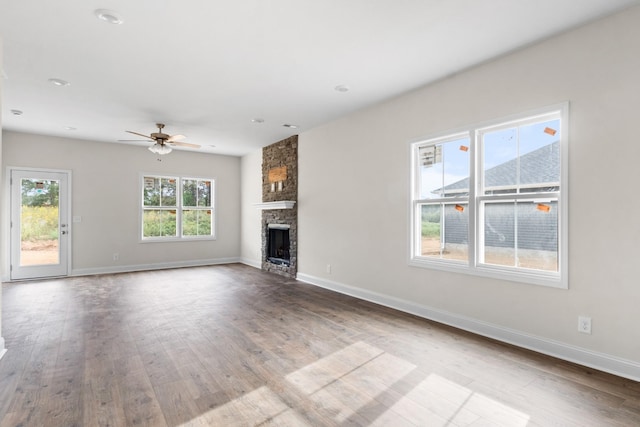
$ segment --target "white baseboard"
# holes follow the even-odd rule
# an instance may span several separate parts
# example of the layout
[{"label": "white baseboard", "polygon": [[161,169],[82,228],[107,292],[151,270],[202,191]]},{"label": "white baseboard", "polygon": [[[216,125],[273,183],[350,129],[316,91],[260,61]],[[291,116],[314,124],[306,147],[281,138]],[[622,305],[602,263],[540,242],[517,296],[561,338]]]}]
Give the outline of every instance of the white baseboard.
[{"label": "white baseboard", "polygon": [[640,382],[640,363],[593,351],[561,342],[537,336],[453,313],[422,305],[390,296],[304,274],[298,272],[297,279],[303,282],[351,296],[451,326],[480,335],[588,367]]},{"label": "white baseboard", "polygon": [[176,268],[191,267],[237,263],[241,262],[240,257],[232,257],[228,258],[223,258],[199,260],[193,260],[151,264],[125,265],[79,269],[73,269],[70,276],[78,276],[120,273],[142,271],[156,270]]},{"label": "white baseboard", "polygon": [[253,260],[246,258],[241,258],[239,262],[252,267],[260,269],[262,268],[261,261],[257,260]]}]

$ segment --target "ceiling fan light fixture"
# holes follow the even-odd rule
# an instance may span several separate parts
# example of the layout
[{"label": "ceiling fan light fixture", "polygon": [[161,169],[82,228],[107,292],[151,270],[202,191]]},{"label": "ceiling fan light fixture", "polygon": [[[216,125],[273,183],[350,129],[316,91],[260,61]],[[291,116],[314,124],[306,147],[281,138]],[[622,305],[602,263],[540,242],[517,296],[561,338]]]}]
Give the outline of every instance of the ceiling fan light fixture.
[{"label": "ceiling fan light fixture", "polygon": [[114,25],[118,25],[123,23],[121,16],[117,12],[105,9],[98,9],[94,11],[95,16],[100,20]]},{"label": "ceiling fan light fixture", "polygon": [[151,152],[155,154],[162,155],[169,154],[172,150],[172,148],[164,144],[155,143],[155,144],[151,146],[148,148]]}]

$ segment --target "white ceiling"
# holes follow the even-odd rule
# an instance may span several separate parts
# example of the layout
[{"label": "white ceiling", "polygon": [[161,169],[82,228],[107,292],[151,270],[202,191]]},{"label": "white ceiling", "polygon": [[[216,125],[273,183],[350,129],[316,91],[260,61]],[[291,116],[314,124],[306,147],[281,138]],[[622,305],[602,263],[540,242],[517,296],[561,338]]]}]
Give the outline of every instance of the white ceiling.
[{"label": "white ceiling", "polygon": [[[185,0],[0,0],[0,35],[4,44],[2,104],[2,126],[9,130],[109,142],[135,138],[124,130],[131,130],[146,134],[155,131],[155,122],[166,123],[166,133],[187,135],[186,141],[204,146],[200,151],[238,156],[330,121],[348,113],[411,90],[536,41],[632,5],[639,5],[639,0]],[[116,26],[95,18],[94,9],[115,10],[125,22]],[[55,77],[69,81],[71,85],[58,88],[47,81]],[[348,93],[334,90],[337,85],[349,86]],[[298,129],[285,128],[283,124],[298,124]],[[14,115],[10,110],[21,110],[23,115]],[[260,124],[251,122],[256,118],[265,120]]]}]

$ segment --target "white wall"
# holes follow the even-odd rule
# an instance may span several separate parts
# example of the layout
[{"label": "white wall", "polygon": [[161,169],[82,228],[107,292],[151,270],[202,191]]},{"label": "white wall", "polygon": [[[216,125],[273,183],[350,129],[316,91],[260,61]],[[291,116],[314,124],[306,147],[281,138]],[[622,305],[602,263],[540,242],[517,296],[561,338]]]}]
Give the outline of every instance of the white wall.
[{"label": "white wall", "polygon": [[[3,177],[7,167],[53,168],[72,171],[72,216],[81,216],[82,222],[72,224],[72,274],[82,274],[204,264],[240,260],[240,158],[175,150],[158,162],[157,157],[144,147],[121,144],[113,144],[11,132],[5,132],[3,150]],[[139,182],[141,173],[202,177],[210,177],[216,180],[215,209],[217,224],[217,239],[213,241],[146,243],[139,242]],[[119,253],[119,261],[113,261],[113,253]]]},{"label": "white wall", "polygon": [[242,176],[241,181],[242,212],[241,231],[241,254],[242,262],[260,269],[262,256],[261,235],[261,215],[262,211],[253,206],[256,203],[262,203],[262,151],[258,150],[243,157],[241,161]]},{"label": "white wall", "polygon": [[[0,358],[6,353],[4,339],[2,336],[2,290],[0,287]],[[0,259],[3,259],[7,257],[4,246],[1,243],[4,237],[4,231],[0,226]],[[2,151],[3,142],[2,135],[2,116],[0,113],[0,164],[2,164],[2,158],[3,160]],[[0,70],[2,70],[3,58],[3,43],[0,37]],[[2,77],[0,77],[0,111],[2,111],[2,91],[3,81]],[[4,179],[3,180],[3,175],[0,175],[0,188],[2,188]],[[0,212],[0,218],[2,218],[2,212]]]},{"label": "white wall", "polygon": [[[640,334],[638,308],[640,300],[640,222],[637,217],[640,201],[636,195],[640,177],[640,142],[637,135],[640,101],[640,6],[461,73],[421,89],[300,135],[299,156],[299,279],[410,311],[507,341],[634,378],[640,379]],[[569,240],[569,291],[407,266],[409,247],[409,141],[428,135],[565,101],[570,101]],[[577,321],[579,314],[593,317],[593,334],[578,334]]]}]

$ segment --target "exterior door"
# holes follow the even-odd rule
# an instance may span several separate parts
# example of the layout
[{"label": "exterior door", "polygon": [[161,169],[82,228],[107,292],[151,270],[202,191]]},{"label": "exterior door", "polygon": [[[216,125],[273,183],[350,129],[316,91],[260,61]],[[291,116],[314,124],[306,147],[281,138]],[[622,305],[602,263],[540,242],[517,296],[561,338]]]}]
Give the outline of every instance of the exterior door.
[{"label": "exterior door", "polygon": [[68,217],[69,204],[68,193],[69,177],[67,172],[13,169],[11,173],[11,269],[10,276],[12,280],[64,276],[68,275],[70,242]]}]

